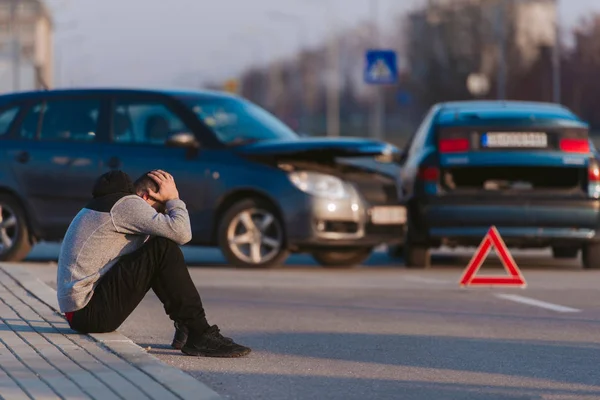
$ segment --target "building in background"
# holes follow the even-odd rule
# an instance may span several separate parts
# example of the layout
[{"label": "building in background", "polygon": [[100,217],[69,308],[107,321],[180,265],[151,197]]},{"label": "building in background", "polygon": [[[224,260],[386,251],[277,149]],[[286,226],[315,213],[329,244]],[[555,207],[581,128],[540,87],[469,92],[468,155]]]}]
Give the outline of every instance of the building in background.
[{"label": "building in background", "polygon": [[525,1],[521,0],[515,4],[515,15],[514,20],[516,37],[515,41],[521,53],[522,59],[526,67],[531,66],[540,55],[540,48],[550,48],[554,47],[558,39],[558,32],[557,25],[558,17],[557,0],[531,0]]},{"label": "building in background", "polygon": [[40,0],[0,0],[0,93],[15,91],[32,90],[53,87],[53,25],[51,15],[45,4]]}]

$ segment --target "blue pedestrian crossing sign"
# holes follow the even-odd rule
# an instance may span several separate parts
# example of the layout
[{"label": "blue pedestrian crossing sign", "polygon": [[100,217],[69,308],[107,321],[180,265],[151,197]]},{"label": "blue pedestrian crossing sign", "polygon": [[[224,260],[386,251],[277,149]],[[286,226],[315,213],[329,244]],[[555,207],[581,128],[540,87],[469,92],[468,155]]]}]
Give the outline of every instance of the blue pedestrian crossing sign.
[{"label": "blue pedestrian crossing sign", "polygon": [[364,73],[364,79],[367,84],[393,84],[397,82],[398,76],[397,57],[395,52],[391,50],[368,50],[366,53],[366,63]]}]

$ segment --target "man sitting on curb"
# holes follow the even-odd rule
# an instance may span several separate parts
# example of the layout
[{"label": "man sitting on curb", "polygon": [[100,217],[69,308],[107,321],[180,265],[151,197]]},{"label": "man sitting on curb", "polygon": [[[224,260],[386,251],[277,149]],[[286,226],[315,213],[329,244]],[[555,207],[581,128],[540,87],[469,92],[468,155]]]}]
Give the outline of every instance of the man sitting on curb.
[{"label": "man sitting on curb", "polygon": [[174,322],[176,331],[172,346],[189,355],[215,357],[238,357],[247,355],[251,350],[220,334],[219,328],[208,324],[200,296],[190,276],[180,246],[191,241],[191,228],[186,204],[180,200],[173,176],[159,169],[143,176],[133,183],[127,174],[117,171],[106,173],[97,180],[92,192],[93,199],[79,212],[70,225],[61,247],[57,271],[58,302],[72,329],[84,333],[101,333],[115,331],[140,303],[151,288],[164,306],[164,310]]}]

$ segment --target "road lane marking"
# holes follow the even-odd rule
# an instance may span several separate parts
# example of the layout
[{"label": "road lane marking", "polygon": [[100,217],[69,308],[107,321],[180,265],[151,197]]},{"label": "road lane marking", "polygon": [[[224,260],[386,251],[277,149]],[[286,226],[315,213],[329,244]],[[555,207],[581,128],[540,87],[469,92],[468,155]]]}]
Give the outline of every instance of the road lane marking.
[{"label": "road lane marking", "polygon": [[512,294],[495,294],[496,297],[520,303],[538,307],[548,309],[553,311],[566,313],[581,312],[581,310],[560,305],[542,301],[518,295]]}]

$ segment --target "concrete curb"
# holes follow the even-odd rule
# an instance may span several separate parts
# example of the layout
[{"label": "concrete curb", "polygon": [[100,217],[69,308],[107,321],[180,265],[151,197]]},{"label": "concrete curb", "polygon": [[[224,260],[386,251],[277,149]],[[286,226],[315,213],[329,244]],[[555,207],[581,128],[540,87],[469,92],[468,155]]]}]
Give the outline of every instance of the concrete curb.
[{"label": "concrete curb", "polygon": [[[103,334],[94,334],[88,335],[114,353],[148,375],[183,399],[208,400],[223,400],[221,396],[204,384],[181,370],[164,363],[157,358],[149,354],[141,347],[136,344],[130,339],[118,332]],[[20,265],[16,264],[2,263],[0,268],[28,292],[56,312],[61,315],[57,300],[56,291],[41,281]]]}]

